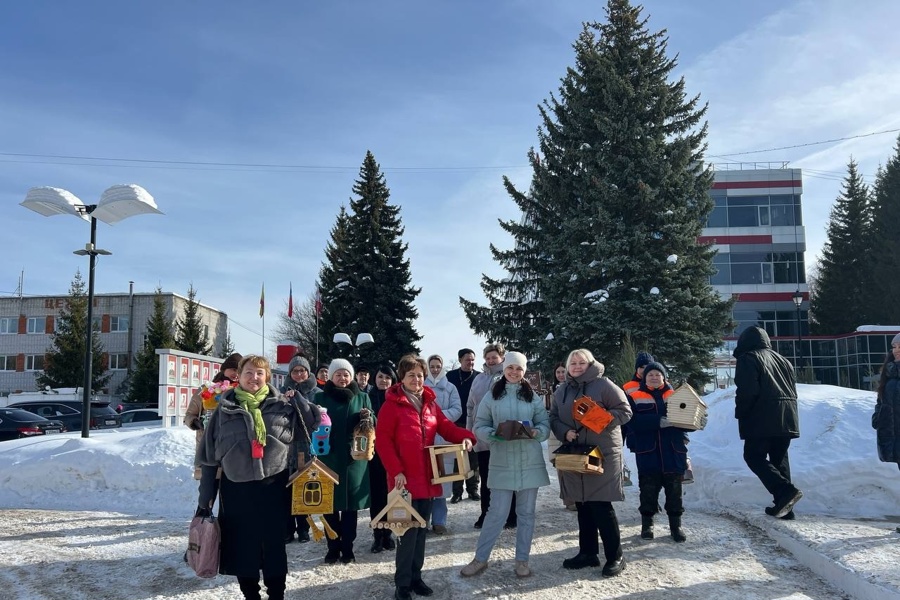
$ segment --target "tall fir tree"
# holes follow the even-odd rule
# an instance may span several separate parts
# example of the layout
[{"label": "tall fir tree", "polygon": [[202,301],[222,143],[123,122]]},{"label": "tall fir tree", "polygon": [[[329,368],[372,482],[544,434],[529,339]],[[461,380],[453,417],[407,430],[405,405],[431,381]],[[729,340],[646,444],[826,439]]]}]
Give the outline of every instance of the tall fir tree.
[{"label": "tall fir tree", "polygon": [[816,274],[814,294],[810,298],[811,306],[812,332],[818,335],[832,335],[852,332],[860,325],[868,322],[869,318],[866,288],[872,277],[871,264],[871,237],[868,233],[871,226],[871,198],[869,190],[858,171],[858,164],[851,158],[842,191],[831,210],[826,239]]},{"label": "tall fir tree", "polygon": [[897,311],[893,310],[891,299],[900,296],[900,280],[897,276],[900,271],[900,253],[896,252],[900,245],[900,229],[897,225],[900,221],[900,137],[898,137],[892,157],[877,172],[874,187],[871,230],[873,276],[865,291],[869,308],[868,313],[870,324],[881,325],[899,325]]},{"label": "tall fir tree", "polygon": [[389,203],[390,193],[373,153],[368,151],[352,190],[355,195],[350,201],[350,214],[346,216],[345,228],[340,230],[341,216],[333,231],[332,241],[325,253],[330,262],[323,269],[320,280],[324,306],[320,333],[328,343],[329,358],[345,354],[345,349],[335,347],[331,340],[336,332],[347,332],[354,341],[360,332],[371,333],[376,342],[358,349],[360,362],[373,365],[389,360],[395,362],[404,354],[419,351],[416,344],[421,338],[413,324],[418,315],[413,303],[421,290],[411,285],[410,262],[405,256],[408,245],[401,240],[404,230],[397,206]]},{"label": "tall fir tree", "polygon": [[568,69],[557,96],[552,95],[540,108],[543,125],[538,132],[540,151],[528,153],[534,176],[529,193],[522,193],[506,178],[505,187],[522,212],[521,220],[501,222],[501,227],[514,237],[514,249],[504,252],[491,245],[491,253],[509,274],[504,280],[483,276],[482,284],[489,306],[459,299],[473,329],[491,339],[505,342],[537,358],[538,367],[548,367],[571,349],[587,346],[602,360],[615,362],[627,335],[638,349],[646,349],[670,366],[674,376],[699,383],[709,379],[706,370],[729,322],[731,302],[720,299],[710,285],[713,250],[697,240],[713,205],[709,193],[713,175],[704,165],[706,127],[698,97],[686,98],[684,80],[668,81],[677,61],[668,58],[666,32],[650,32],[640,10],[625,0],[609,0],[606,23],[586,23],[575,45],[575,66]]},{"label": "tall fir tree", "polygon": [[176,335],[175,340],[177,349],[197,354],[210,355],[212,351],[207,334],[199,315],[199,304],[196,299],[197,293],[191,282],[188,292],[183,317],[176,322]]},{"label": "tall fir tree", "polygon": [[146,338],[143,345],[135,357],[135,367],[132,372],[130,385],[126,398],[126,402],[140,402],[153,403],[158,401],[159,387],[159,357],[156,353],[156,349],[175,349],[174,330],[172,321],[168,314],[162,294],[162,289],[158,287],[154,296],[152,313],[146,324]]},{"label": "tall fir tree", "polygon": [[226,358],[235,352],[235,348],[234,344],[230,335],[230,329],[226,327],[225,336],[222,342],[222,348],[218,355],[221,358]]},{"label": "tall fir tree", "polygon": [[332,342],[334,333],[343,331],[342,312],[345,306],[356,300],[351,296],[349,274],[355,271],[350,265],[347,246],[349,219],[345,206],[341,206],[325,249],[325,261],[321,267],[317,284],[320,302],[317,330],[318,334],[319,362],[326,362],[339,355],[339,348]]},{"label": "tall fir tree", "polygon": [[[51,347],[46,351],[43,371],[37,374],[36,382],[39,387],[49,386],[53,388],[66,387],[82,387],[84,383],[87,323],[87,296],[85,292],[85,284],[79,271],[77,271],[70,285],[69,295],[56,318],[54,331],[51,335]],[[92,348],[91,389],[95,392],[105,387],[110,378],[103,356],[103,347],[95,328],[92,332]]]}]

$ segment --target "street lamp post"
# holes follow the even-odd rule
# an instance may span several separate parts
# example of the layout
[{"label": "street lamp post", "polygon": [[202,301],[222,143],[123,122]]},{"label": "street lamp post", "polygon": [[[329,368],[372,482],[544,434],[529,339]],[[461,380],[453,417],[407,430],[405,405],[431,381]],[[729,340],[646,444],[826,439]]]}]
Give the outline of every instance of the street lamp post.
[{"label": "street lamp post", "polygon": [[111,255],[111,252],[96,247],[96,229],[97,219],[112,225],[123,219],[140,214],[161,214],[157,207],[153,198],[146,190],[136,185],[115,185],[104,191],[98,203],[94,205],[86,205],[72,193],[59,188],[47,187],[37,187],[30,189],[21,205],[44,216],[54,216],[58,214],[69,214],[90,221],[90,241],[83,249],[75,250],[74,255],[89,256],[89,268],[86,324],[82,413],[82,438],[89,438],[90,416],[90,401],[92,389],[93,347],[93,309],[96,255]]},{"label": "street lamp post", "polygon": [[334,333],[333,342],[336,344],[347,344],[351,349],[351,358],[358,359],[359,357],[359,348],[367,344],[374,343],[374,337],[369,333],[361,333],[357,335],[355,345],[348,333]]},{"label": "street lamp post", "polygon": [[801,307],[804,298],[799,289],[792,295],[792,300],[795,304],[797,316],[797,325],[798,349],[797,370],[799,371],[802,367],[803,360],[802,337],[802,330]]}]

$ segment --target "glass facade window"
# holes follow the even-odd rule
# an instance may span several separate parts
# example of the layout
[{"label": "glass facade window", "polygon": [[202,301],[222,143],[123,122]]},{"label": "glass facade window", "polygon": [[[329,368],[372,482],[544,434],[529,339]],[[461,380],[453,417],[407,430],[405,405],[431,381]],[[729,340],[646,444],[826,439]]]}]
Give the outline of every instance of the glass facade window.
[{"label": "glass facade window", "polygon": [[16,355],[9,355],[7,356],[0,356],[0,371],[16,371]]},{"label": "glass facade window", "polygon": [[128,367],[128,353],[122,353],[120,354],[110,354],[109,359],[108,368],[111,370],[126,370]]},{"label": "glass facade window", "polygon": [[779,226],[802,226],[801,195],[741,196],[714,195],[715,207],[707,219],[706,227],[756,227]]},{"label": "glass facade window", "polygon": [[14,317],[0,317],[0,334],[16,334],[18,329],[17,326],[18,322],[18,318]]},{"label": "glass facade window", "polygon": [[129,318],[126,316],[114,316],[116,315],[110,317],[110,332],[127,332],[129,329]]},{"label": "glass facade window", "polygon": [[46,317],[29,317],[27,320],[27,325],[26,332],[29,334],[41,334],[45,333],[46,325]]},{"label": "glass facade window", "polygon": [[25,355],[25,371],[42,371],[44,367],[44,355]]}]

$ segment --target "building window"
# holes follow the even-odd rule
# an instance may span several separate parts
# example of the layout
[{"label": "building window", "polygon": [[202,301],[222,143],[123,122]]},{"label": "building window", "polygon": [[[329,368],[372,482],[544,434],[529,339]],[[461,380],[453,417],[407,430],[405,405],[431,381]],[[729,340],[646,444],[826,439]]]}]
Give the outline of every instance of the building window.
[{"label": "building window", "polygon": [[202,337],[207,338],[208,340],[209,330],[209,326],[204,324],[202,327]]},{"label": "building window", "polygon": [[98,332],[102,332],[102,316],[92,316],[92,331]]},{"label": "building window", "polygon": [[0,334],[16,334],[18,329],[17,326],[19,320],[15,317],[0,317]]},{"label": "building window", "polygon": [[128,353],[123,353],[121,354],[110,354],[108,368],[111,370],[128,370]]},{"label": "building window", "polygon": [[16,355],[10,356],[0,356],[0,371],[16,371]]},{"label": "building window", "polygon": [[44,334],[46,326],[46,317],[29,317],[27,320],[27,328],[26,330],[28,334]]},{"label": "building window", "polygon": [[43,371],[44,367],[44,355],[25,355],[25,371]]},{"label": "building window", "polygon": [[129,331],[129,318],[126,316],[110,316],[110,332],[125,332]]}]

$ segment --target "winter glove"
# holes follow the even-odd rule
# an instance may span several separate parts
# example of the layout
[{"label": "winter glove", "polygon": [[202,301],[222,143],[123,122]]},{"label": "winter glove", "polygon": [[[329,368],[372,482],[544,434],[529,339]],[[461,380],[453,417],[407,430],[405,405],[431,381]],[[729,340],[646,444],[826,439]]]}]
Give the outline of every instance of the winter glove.
[{"label": "winter glove", "polygon": [[198,418],[194,418],[190,423],[189,427],[193,430],[198,431],[202,431],[204,428],[202,422],[199,417]]},{"label": "winter glove", "polygon": [[195,517],[200,517],[207,518],[211,516],[211,511],[209,508],[205,508],[200,506],[196,509]]},{"label": "winter glove", "polygon": [[661,417],[660,420],[660,428],[674,427],[674,424],[670,422],[667,418],[668,417]]}]

